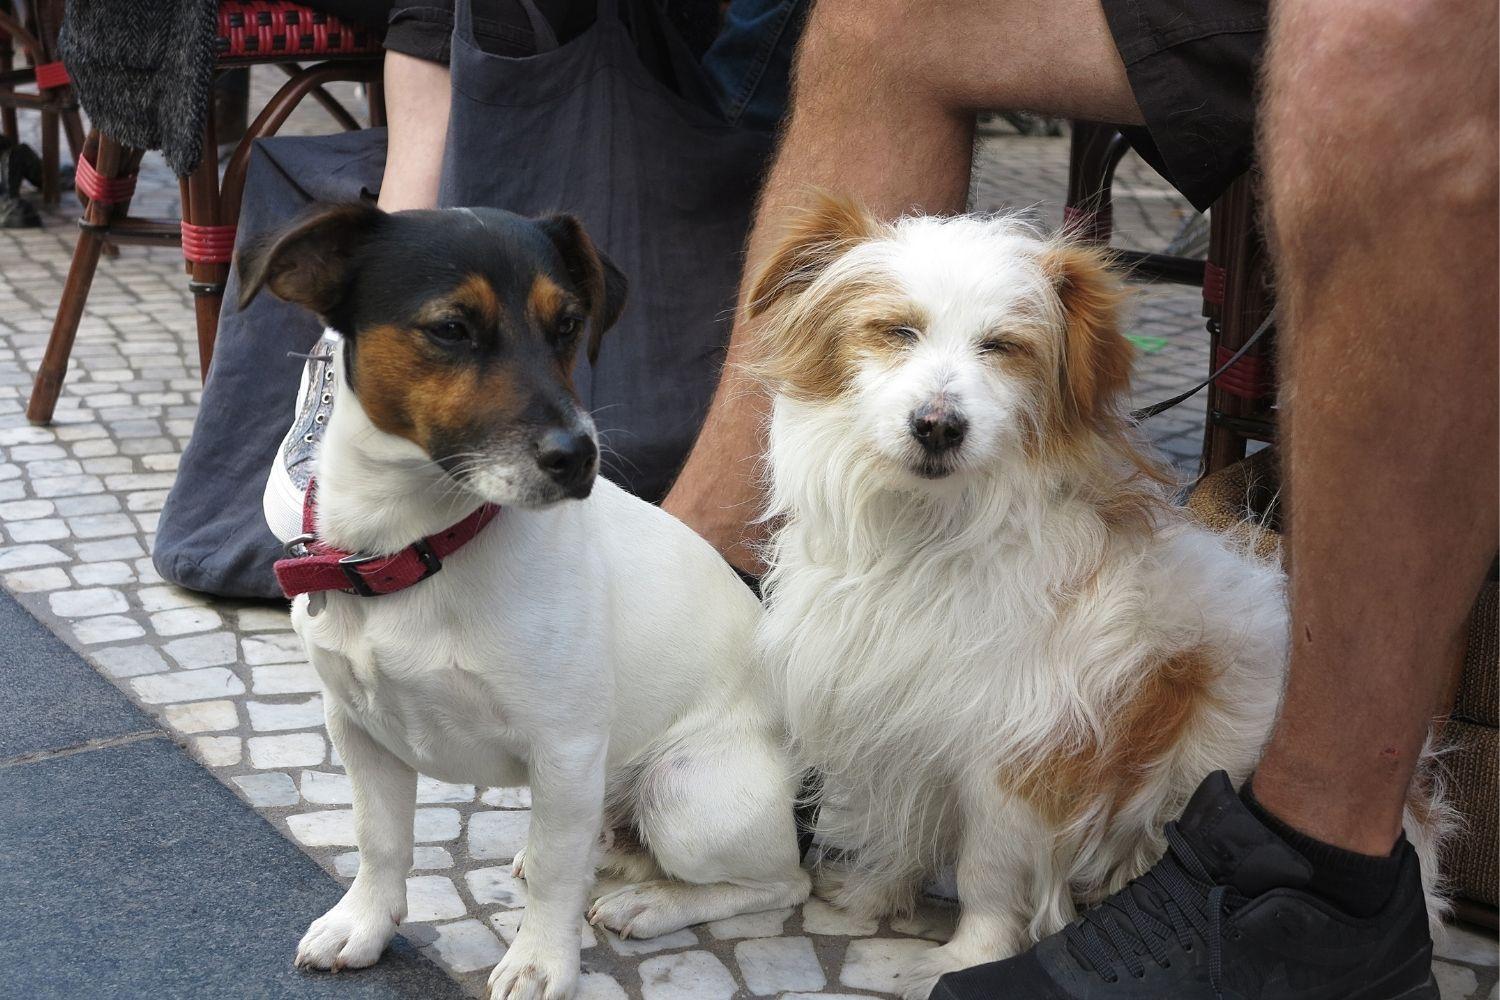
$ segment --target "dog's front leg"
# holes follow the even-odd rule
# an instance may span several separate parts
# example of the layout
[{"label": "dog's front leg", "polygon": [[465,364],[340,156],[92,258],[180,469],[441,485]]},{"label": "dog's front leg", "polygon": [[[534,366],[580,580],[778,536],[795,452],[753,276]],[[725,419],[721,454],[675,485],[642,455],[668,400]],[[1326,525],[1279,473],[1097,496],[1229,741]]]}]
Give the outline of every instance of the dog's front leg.
[{"label": "dog's front leg", "polygon": [[535,748],[529,764],[533,801],[525,861],[528,902],[517,937],[489,978],[490,1000],[564,1000],[572,995],[578,978],[582,915],[594,875],[594,855],[602,824],[606,745],[601,741]]},{"label": "dog's front leg", "polygon": [[356,839],[360,854],[358,875],[340,902],[311,925],[298,946],[296,965],[331,970],[369,966],[377,960],[407,911],[406,878],[412,862],[413,825],[417,772],[388,751],[338,709],[331,699],[326,713],[327,729],[351,779]]},{"label": "dog's front leg", "polygon": [[941,975],[979,964],[1011,957],[1027,943],[1027,917],[1040,866],[1045,863],[1053,837],[1025,803],[1014,800],[980,777],[961,793],[961,828],[956,873],[960,912],[953,936],[946,945],[924,952],[902,978],[902,994],[905,1000],[926,1000]]}]

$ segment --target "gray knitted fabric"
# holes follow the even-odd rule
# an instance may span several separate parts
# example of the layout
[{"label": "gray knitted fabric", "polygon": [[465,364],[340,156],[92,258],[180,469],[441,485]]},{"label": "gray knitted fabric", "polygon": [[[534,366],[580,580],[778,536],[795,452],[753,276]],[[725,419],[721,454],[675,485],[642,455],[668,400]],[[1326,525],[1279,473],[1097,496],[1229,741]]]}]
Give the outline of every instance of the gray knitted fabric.
[{"label": "gray knitted fabric", "polygon": [[72,79],[80,103],[94,127],[115,140],[140,149],[161,150],[175,173],[188,174],[201,158],[203,125],[209,110],[215,55],[217,0],[68,0],[60,38],[60,53]]}]

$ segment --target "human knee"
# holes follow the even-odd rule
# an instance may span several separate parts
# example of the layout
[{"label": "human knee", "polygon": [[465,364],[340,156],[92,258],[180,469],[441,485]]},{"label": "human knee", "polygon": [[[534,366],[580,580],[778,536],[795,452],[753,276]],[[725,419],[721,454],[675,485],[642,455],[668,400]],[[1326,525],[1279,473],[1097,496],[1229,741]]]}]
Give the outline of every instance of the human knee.
[{"label": "human knee", "polygon": [[1419,199],[1427,211],[1464,215],[1492,208],[1500,181],[1494,150],[1497,141],[1493,11],[1480,4],[1473,9],[1478,23],[1457,18],[1446,0],[1354,0],[1336,5],[1290,0],[1278,8],[1268,69],[1263,144],[1278,232],[1285,238],[1289,227],[1322,228],[1329,220],[1389,199]]}]

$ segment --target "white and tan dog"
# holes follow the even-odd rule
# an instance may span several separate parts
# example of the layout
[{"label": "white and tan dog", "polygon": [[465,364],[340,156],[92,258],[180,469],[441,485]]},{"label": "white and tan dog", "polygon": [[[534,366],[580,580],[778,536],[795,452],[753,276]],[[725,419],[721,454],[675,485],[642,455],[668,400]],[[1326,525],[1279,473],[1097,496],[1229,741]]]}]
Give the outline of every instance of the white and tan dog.
[{"label": "white and tan dog", "polygon": [[[925,880],[955,865],[962,914],[952,941],[919,958],[902,983],[909,999],[925,998],[940,974],[1013,954],[1072,919],[1076,897],[1095,900],[1141,872],[1165,850],[1162,832],[1206,774],[1223,767],[1237,784],[1251,772],[1276,714],[1288,653],[1283,571],[1241,553],[1168,506],[1162,475],[1132,444],[1122,412],[1132,349],[1117,327],[1123,288],[1096,251],[1040,237],[1013,218],[913,218],[883,225],[852,204],[826,198],[797,221],[754,285],[751,312],[762,316],[761,374],[776,395],[771,433],[773,538],[760,646],[780,685],[798,763],[821,770],[829,797],[823,830],[853,857],[817,881],[834,902],[873,914],[909,908]],[[1407,824],[1428,873],[1435,872],[1427,826]]]},{"label": "white and tan dog", "polygon": [[[495,1000],[568,997],[578,978],[581,925],[598,864],[633,882],[596,900],[588,917],[624,936],[649,937],[702,921],[801,903],[810,882],[799,866],[792,812],[793,789],[772,710],[750,667],[759,604],[712,548],[668,514],[599,479],[596,434],[572,387],[570,370],[587,323],[590,358],[621,307],[623,280],[569,216],[530,221],[498,210],[386,213],[355,204],[317,212],[240,265],[246,301],[261,287],[311,308],[344,337],[335,369],[339,395],[317,461],[314,552],[379,554],[358,568],[380,597],[325,590],[296,598],[291,617],[325,688],[327,729],[352,781],[360,871],[342,901],[311,925],[297,949],[297,964],[327,970],[375,963],[405,914],[417,774],[479,785],[531,784],[534,803],[524,865],[529,902],[518,935],[489,979]],[[444,531],[487,502],[501,510],[431,576],[393,592],[380,592],[385,556],[408,553],[419,539],[440,547]]]}]

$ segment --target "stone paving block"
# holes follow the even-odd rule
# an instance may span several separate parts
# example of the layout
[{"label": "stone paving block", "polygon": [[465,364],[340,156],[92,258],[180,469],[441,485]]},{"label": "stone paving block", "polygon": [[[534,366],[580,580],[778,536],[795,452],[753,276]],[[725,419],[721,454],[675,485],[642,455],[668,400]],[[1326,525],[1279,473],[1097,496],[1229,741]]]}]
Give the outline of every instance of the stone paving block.
[{"label": "stone paving block", "polygon": [[608,944],[615,953],[624,956],[639,956],[694,946],[700,943],[693,928],[686,928],[652,938],[630,939],[622,938],[610,930],[599,928],[598,933]]},{"label": "stone paving block", "polygon": [[937,946],[934,942],[911,938],[891,938],[887,939],[860,939],[849,943],[840,978],[842,985],[853,988],[887,992],[895,991],[899,977],[903,975],[921,953]]},{"label": "stone paving block", "polygon": [[321,683],[314,668],[308,663],[290,663],[251,667],[252,691],[258,695],[309,693],[322,691]]},{"label": "stone paving block", "polygon": [[96,495],[60,498],[54,501],[57,514],[66,517],[73,517],[113,512],[120,510],[120,500],[112,494],[98,494]]},{"label": "stone paving block", "polygon": [[736,990],[734,979],[722,962],[706,951],[691,951],[678,954],[654,957],[641,963],[642,994],[645,1000],[729,1000]]},{"label": "stone paving block", "polygon": [[288,775],[278,772],[268,772],[233,777],[231,780],[240,788],[252,805],[263,807],[296,805],[299,799],[296,787]]},{"label": "stone paving block", "polygon": [[496,859],[509,861],[524,847],[529,826],[530,812],[518,811],[477,812],[470,817],[468,829],[468,845],[471,856],[477,859]]},{"label": "stone paving block", "polygon": [[300,776],[300,789],[303,798],[311,804],[348,804],[353,802],[353,789],[347,774],[303,770]]},{"label": "stone paving block", "polygon": [[129,604],[124,594],[117,590],[106,588],[90,588],[52,592],[49,596],[49,603],[53,613],[63,617],[80,617],[123,612],[128,610]]},{"label": "stone paving block", "polygon": [[206,736],[194,738],[192,746],[196,753],[205,764],[211,767],[231,767],[240,763],[242,752],[241,739],[237,737]]},{"label": "stone paving block", "polygon": [[803,930],[809,934],[854,937],[874,934],[878,926],[878,921],[858,917],[846,911],[839,909],[816,897],[812,897],[803,906]]},{"label": "stone paving block", "polygon": [[509,864],[501,866],[473,869],[464,874],[471,895],[480,905],[497,905],[510,909],[525,907],[527,898],[525,883],[511,874]]},{"label": "stone paving block", "polygon": [[129,682],[139,698],[148,705],[210,699],[243,694],[245,689],[242,681],[229,670],[217,667],[150,675],[134,678]]},{"label": "stone paving block", "polygon": [[34,520],[22,521],[6,527],[12,541],[20,543],[45,542],[68,538],[70,533],[65,521],[53,518],[43,518]]},{"label": "stone paving block", "polygon": [[227,700],[209,701],[170,705],[164,710],[164,717],[169,726],[181,733],[220,732],[236,728],[239,723],[238,711],[233,701]]},{"label": "stone paving block", "polygon": [[53,546],[42,544],[29,544],[0,549],[0,571],[69,561],[66,555]]},{"label": "stone paving block", "polygon": [[423,950],[436,958],[442,965],[459,972],[489,970],[504,956],[505,948],[492,932],[477,920],[472,919],[436,926],[436,939]]},{"label": "stone paving block", "polygon": [[251,764],[258,769],[309,766],[323,763],[327,755],[327,743],[322,733],[301,733],[272,736],[251,737],[247,740]]},{"label": "stone paving block", "polygon": [[87,645],[121,641],[145,636],[145,629],[133,619],[118,615],[105,615],[98,617],[80,620],[72,625],[71,630],[78,642]]},{"label": "stone paving block", "polygon": [[756,995],[767,995],[789,990],[820,990],[827,981],[810,939],[771,937],[741,941],[735,948],[735,954],[741,974],[749,991]]},{"label": "stone paving block", "polygon": [[247,664],[256,665],[291,662],[305,659],[306,653],[301,640],[295,633],[247,637],[242,642],[242,654]]},{"label": "stone paving block", "polygon": [[137,581],[136,573],[127,563],[108,561],[105,562],[79,564],[71,569],[74,580],[82,586],[96,585],[118,585]]},{"label": "stone paving block", "polygon": [[237,643],[234,635],[229,632],[216,632],[172,640],[161,647],[180,667],[191,669],[235,663],[237,656]]},{"label": "stone paving block", "polygon": [[189,607],[158,612],[150,615],[150,620],[153,630],[160,636],[173,636],[206,631],[218,628],[224,623],[217,611],[207,608]]},{"label": "stone paving block", "polygon": [[413,876],[406,880],[408,904],[407,921],[418,922],[453,919],[467,915],[467,908],[450,878],[440,875]]},{"label": "stone paving block", "polygon": [[531,793],[529,787],[524,786],[485,789],[480,800],[485,804],[494,808],[509,809],[529,809],[531,805]]},{"label": "stone paving block", "polygon": [[[728,940],[769,937],[780,935],[787,919],[794,912],[791,907],[743,914],[711,922],[704,926],[715,939]],[[789,989],[794,987],[783,987]]]},{"label": "stone paving block", "polygon": [[46,567],[40,569],[19,571],[7,574],[4,578],[4,584],[7,589],[15,593],[27,593],[56,590],[70,585],[67,575],[62,569],[55,567]]},{"label": "stone paving block", "polygon": [[322,725],[324,720],[323,698],[316,696],[304,701],[271,703],[251,700],[246,703],[252,728],[257,732],[278,731],[307,728]]},{"label": "stone paving block", "polygon": [[98,649],[92,654],[93,658],[111,677],[126,678],[146,674],[163,672],[169,669],[167,663],[153,646],[142,644],[123,646],[115,646]]}]

